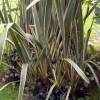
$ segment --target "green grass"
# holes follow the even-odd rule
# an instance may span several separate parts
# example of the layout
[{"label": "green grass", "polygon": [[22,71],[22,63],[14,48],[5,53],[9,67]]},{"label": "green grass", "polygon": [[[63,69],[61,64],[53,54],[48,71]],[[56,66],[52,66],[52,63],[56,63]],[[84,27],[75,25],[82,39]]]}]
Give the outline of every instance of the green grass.
[{"label": "green grass", "polygon": [[[17,88],[13,85],[9,85],[6,87],[1,91],[0,92],[0,100],[18,100],[16,99],[18,96],[18,88]],[[5,67],[2,63],[0,66],[0,89],[3,85],[1,81],[2,77],[3,73],[4,74],[6,67],[6,65]]]},{"label": "green grass", "polygon": [[9,86],[3,90],[1,91],[0,92],[0,100],[17,100],[18,92],[18,90],[14,87],[11,85]]}]

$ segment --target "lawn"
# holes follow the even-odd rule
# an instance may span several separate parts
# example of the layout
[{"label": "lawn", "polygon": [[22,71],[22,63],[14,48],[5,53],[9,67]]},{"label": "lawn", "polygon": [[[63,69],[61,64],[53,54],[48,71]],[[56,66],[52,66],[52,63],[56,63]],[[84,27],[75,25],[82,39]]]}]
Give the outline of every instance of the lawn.
[{"label": "lawn", "polygon": [[[1,91],[0,92],[0,100],[16,100],[16,98],[18,95],[18,89],[15,89],[17,88],[13,85],[15,84],[10,84],[12,85],[9,85]],[[3,76],[6,69],[6,67],[5,66],[1,64],[0,66],[0,89],[3,85],[4,87],[4,83],[1,82],[2,80],[2,76]]]},{"label": "lawn", "polygon": [[18,90],[12,85],[9,86],[1,91],[0,92],[0,100],[17,100],[18,92]]}]

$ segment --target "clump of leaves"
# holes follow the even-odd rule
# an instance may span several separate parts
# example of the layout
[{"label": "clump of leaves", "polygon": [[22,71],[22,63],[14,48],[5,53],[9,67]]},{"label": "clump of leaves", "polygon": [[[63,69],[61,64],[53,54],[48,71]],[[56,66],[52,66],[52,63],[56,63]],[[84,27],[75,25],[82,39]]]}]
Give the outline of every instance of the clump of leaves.
[{"label": "clump of leaves", "polygon": [[[41,79],[44,84],[47,84],[48,79],[52,83],[47,95],[46,100],[48,100],[51,95],[53,90],[55,90],[56,87],[60,88],[63,86],[64,82],[68,87],[66,91],[66,97],[65,95],[66,100],[68,100],[70,96],[70,94],[72,95],[76,88],[80,79],[82,79],[88,84],[90,83],[89,78],[86,76],[85,71],[87,67],[90,69],[95,79],[98,86],[99,88],[99,82],[94,70],[90,64],[91,63],[97,67],[98,69],[99,67],[91,60],[96,56],[92,56],[88,59],[86,58],[88,43],[90,35],[92,28],[92,24],[86,35],[86,37],[84,37],[84,29],[83,31],[84,24],[87,18],[93,10],[95,7],[97,3],[90,9],[88,8],[85,18],[83,18],[82,13],[82,1],[74,0],[43,0],[35,0],[26,8],[27,3],[24,0],[23,4],[25,9],[20,9],[21,13],[20,13],[22,16],[23,12],[25,12],[24,17],[24,18],[21,22],[22,28],[16,24],[14,23],[7,24],[4,29],[4,34],[2,34],[0,38],[1,48],[2,46],[3,47],[8,37],[11,41],[10,43],[15,47],[20,57],[21,61],[21,68],[20,83],[18,100],[22,100],[23,92],[24,92],[25,82],[29,83],[27,84],[32,84],[33,80],[33,77]],[[2,48],[0,54],[0,58],[2,58],[2,56],[4,49]],[[31,19],[28,15],[29,11],[31,15]],[[29,18],[30,22],[26,21],[27,18]],[[23,11],[26,9],[27,11]],[[23,24],[24,22],[24,26],[23,28]],[[32,55],[32,51],[33,49],[33,53]],[[28,46],[31,45],[31,49],[30,46]]]}]

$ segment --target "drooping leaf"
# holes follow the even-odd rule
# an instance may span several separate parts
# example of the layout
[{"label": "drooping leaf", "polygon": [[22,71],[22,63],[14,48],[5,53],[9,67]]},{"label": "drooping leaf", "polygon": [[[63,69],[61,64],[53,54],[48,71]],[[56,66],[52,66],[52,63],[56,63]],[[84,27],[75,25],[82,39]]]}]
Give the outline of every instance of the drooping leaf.
[{"label": "drooping leaf", "polygon": [[68,58],[64,58],[63,61],[66,61],[73,66],[73,67],[80,76],[85,82],[89,84],[89,80],[85,74],[82,70],[75,62]]},{"label": "drooping leaf", "polygon": [[36,3],[40,1],[41,0],[34,0],[27,6],[26,10],[30,9],[30,8],[36,4]]},{"label": "drooping leaf", "polygon": [[14,42],[13,42],[8,38],[5,40],[15,47]]},{"label": "drooping leaf", "polygon": [[18,100],[23,100],[23,96],[24,90],[26,80],[28,65],[29,67],[28,63],[26,64],[22,64],[21,74],[20,79],[20,84],[19,91]]},{"label": "drooping leaf", "polygon": [[94,70],[90,64],[88,63],[85,64],[88,66],[92,73],[94,78],[95,78],[95,80],[97,84],[98,88],[100,88],[100,85],[99,80]]},{"label": "drooping leaf", "polygon": [[23,30],[18,24],[14,23],[12,27],[13,30],[17,32],[16,33],[20,35],[25,38],[25,36],[26,36],[24,31]]},{"label": "drooping leaf", "polygon": [[71,91],[71,85],[68,89],[67,96],[66,94],[66,99],[64,100],[69,100],[69,96]]},{"label": "drooping leaf", "polygon": [[9,28],[14,24],[12,23],[10,23],[6,25],[3,24],[0,26],[2,31],[0,33],[0,61],[2,59],[3,49],[4,51],[5,41],[6,41]]},{"label": "drooping leaf", "polygon": [[10,82],[1,87],[0,88],[0,92],[6,88],[8,86],[14,83],[19,82],[19,80],[17,81]]},{"label": "drooping leaf", "polygon": [[50,95],[51,95],[53,90],[57,84],[56,81],[51,87],[46,98],[46,100],[49,100]]},{"label": "drooping leaf", "polygon": [[94,65],[94,66],[98,68],[98,70],[100,70],[100,66],[98,66],[95,62],[91,61],[88,62]]},{"label": "drooping leaf", "polygon": [[12,29],[8,30],[11,32],[10,34],[14,43],[17,50],[21,59],[23,63],[25,63],[29,62],[30,58],[30,57],[27,50],[25,46],[25,42],[24,44],[25,41],[22,41],[22,38],[17,34],[19,33],[15,33],[17,32]]}]

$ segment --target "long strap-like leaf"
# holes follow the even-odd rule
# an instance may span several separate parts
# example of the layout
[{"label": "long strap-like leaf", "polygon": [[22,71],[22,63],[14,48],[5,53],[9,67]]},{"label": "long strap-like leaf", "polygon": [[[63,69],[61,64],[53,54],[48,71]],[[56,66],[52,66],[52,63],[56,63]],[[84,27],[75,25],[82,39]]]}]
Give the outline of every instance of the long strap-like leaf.
[{"label": "long strap-like leaf", "polygon": [[100,85],[99,80],[94,70],[90,64],[88,63],[85,64],[88,66],[92,73],[94,78],[95,78],[95,80],[99,89],[100,89]]},{"label": "long strap-like leaf", "polygon": [[56,81],[51,87],[46,98],[46,100],[49,100],[49,98],[54,88],[57,84]]},{"label": "long strap-like leaf", "polygon": [[4,50],[5,42],[6,41],[9,28],[14,24],[12,23],[8,23],[10,24],[4,25],[2,23],[1,27],[2,31],[0,34],[0,61],[2,59],[2,55]]},{"label": "long strap-like leaf", "polygon": [[69,96],[71,91],[71,85],[68,89],[67,96],[66,94],[66,99],[64,100],[69,100]]},{"label": "long strap-like leaf", "polygon": [[69,62],[67,63],[71,64],[78,74],[82,77],[85,82],[89,84],[89,80],[85,74],[82,70],[75,62],[68,58],[66,58],[62,60]]},{"label": "long strap-like leaf", "polygon": [[26,79],[27,74],[28,64],[22,64],[21,74],[20,78],[20,82],[19,93],[18,100],[23,100],[22,97],[23,99],[23,94],[25,85]]},{"label": "long strap-like leaf", "polygon": [[26,9],[27,10],[33,6],[38,2],[41,0],[33,0],[28,6]]},{"label": "long strap-like leaf", "polygon": [[1,87],[0,88],[0,92],[6,88],[8,86],[14,83],[19,82],[19,80],[17,81],[13,81],[8,83]]}]

